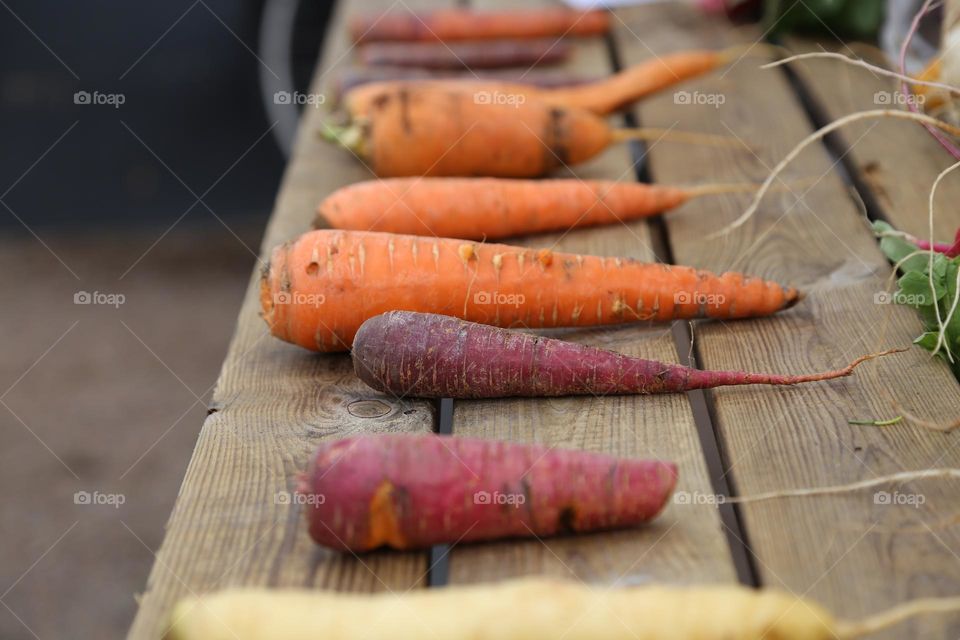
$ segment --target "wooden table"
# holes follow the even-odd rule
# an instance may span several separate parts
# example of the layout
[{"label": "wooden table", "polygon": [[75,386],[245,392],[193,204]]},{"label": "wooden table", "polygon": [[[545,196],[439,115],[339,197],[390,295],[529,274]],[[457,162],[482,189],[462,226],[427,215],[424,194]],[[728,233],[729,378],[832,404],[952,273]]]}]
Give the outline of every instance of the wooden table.
[{"label": "wooden table", "polygon": [[[257,267],[254,271],[233,341],[129,637],[161,637],[171,605],[179,597],[240,584],[366,591],[425,588],[531,574],[566,576],[597,584],[737,582],[779,588],[815,599],[842,617],[857,617],[914,597],[960,593],[960,483],[942,479],[888,487],[888,491],[924,494],[923,506],[876,504],[873,491],[718,507],[712,497],[849,482],[912,469],[960,466],[960,435],[934,433],[906,423],[881,428],[848,425],[847,420],[895,416],[894,401],[935,422],[952,421],[960,409],[960,387],[947,368],[919,349],[863,366],[853,378],[795,388],[738,388],[656,397],[604,397],[435,403],[395,399],[373,392],[355,378],[347,355],[314,355],[270,337],[258,314]],[[918,317],[908,308],[873,302],[892,274],[870,231],[861,205],[907,232],[925,233],[928,188],[950,159],[930,138],[908,123],[873,121],[844,130],[799,156],[749,225],[718,240],[706,237],[743,212],[748,195],[700,199],[661,219],[524,239],[527,244],[570,251],[668,261],[719,271],[738,270],[799,286],[809,293],[802,305],[770,319],[649,328],[636,326],[569,333],[568,338],[660,360],[774,372],[808,372],[838,367],[859,354],[908,343],[921,331]],[[507,439],[677,460],[681,470],[678,499],[653,525],[637,530],[552,539],[465,545],[419,553],[377,552],[358,557],[317,548],[308,538],[301,508],[282,500],[318,442],[359,433],[441,430],[455,434]],[[893,90],[890,82],[860,70],[820,61],[760,71],[760,49],[723,70],[676,87],[691,97],[687,104],[672,91],[645,101],[626,118],[644,125],[711,132],[743,139],[744,148],[722,149],[667,143],[613,149],[569,174],[579,177],[683,183],[761,181],[790,148],[824,119],[875,106],[875,92]],[[667,51],[755,42],[760,33],[704,19],[686,6],[672,4],[617,10],[611,38],[577,40],[573,71],[599,75]],[[262,253],[308,229],[316,203],[334,188],[371,177],[363,165],[314,136],[325,111],[308,108],[262,247]],[[390,1],[338,4],[312,90],[318,93],[351,58],[344,23],[352,10],[387,8]],[[960,615],[921,619],[881,637],[957,637]],[[958,181],[942,184],[937,234],[947,239],[960,224]],[[478,7],[511,6],[506,0],[474,0]],[[445,3],[404,0],[413,9]]]}]

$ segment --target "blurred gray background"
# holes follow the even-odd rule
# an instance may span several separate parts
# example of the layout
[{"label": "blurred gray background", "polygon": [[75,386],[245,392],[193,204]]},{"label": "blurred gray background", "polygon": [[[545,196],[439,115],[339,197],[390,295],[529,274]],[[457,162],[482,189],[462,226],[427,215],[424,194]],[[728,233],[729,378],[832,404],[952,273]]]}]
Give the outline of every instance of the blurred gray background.
[{"label": "blurred gray background", "polygon": [[0,639],[122,637],[135,614],[135,593],[142,589],[187,464],[225,351],[284,164],[284,150],[296,114],[270,112],[269,96],[279,87],[305,90],[329,14],[330,2],[283,0],[189,0],[165,3],[0,1],[0,9],[0,287],[5,297],[0,325],[0,484],[4,489],[0,518],[4,539],[0,555]]}]

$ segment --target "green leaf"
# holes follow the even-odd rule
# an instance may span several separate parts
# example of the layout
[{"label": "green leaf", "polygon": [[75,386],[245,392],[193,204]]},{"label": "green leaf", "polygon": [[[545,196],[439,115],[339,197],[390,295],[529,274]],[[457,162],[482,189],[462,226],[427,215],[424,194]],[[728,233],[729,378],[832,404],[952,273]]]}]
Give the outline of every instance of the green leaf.
[{"label": "green leaf", "polygon": [[[930,282],[927,275],[918,271],[909,271],[898,280],[899,288],[894,297],[894,301],[900,304],[916,308],[933,305],[935,299],[931,292]],[[933,291],[936,293],[936,286]]]},{"label": "green leaf", "polygon": [[[885,233],[895,232],[888,225],[884,225],[888,228],[876,234],[881,236],[880,246],[881,250],[891,262],[898,263],[910,254],[916,254],[901,265],[901,271],[921,271],[925,269],[929,260],[925,254],[919,252],[917,247],[901,237],[894,235],[881,235]],[[877,233],[877,225],[882,223],[875,223],[874,229]]]},{"label": "green leaf", "polygon": [[935,347],[938,337],[938,333],[934,331],[929,331],[920,335],[914,340],[914,344],[920,346],[929,351],[932,351]]}]

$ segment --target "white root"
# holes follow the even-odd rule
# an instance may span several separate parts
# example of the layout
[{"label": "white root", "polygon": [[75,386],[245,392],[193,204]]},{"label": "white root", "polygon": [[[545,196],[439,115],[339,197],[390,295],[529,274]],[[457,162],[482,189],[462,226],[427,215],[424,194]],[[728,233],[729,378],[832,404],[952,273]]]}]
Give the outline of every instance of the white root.
[{"label": "white root", "polygon": [[839,60],[851,65],[861,67],[877,74],[900,80],[907,83],[915,85],[941,89],[952,94],[960,95],[960,88],[944,83],[922,80],[878,66],[861,59],[850,57],[840,53],[822,51],[797,54],[762,65],[762,69],[774,68],[795,61],[816,58],[823,58]]},{"label": "white root", "polygon": [[930,478],[960,478],[960,469],[953,468],[932,469],[902,472],[847,484],[782,490],[743,496],[727,497],[724,502],[737,503],[751,503],[789,497],[801,497],[845,493],[884,485],[895,482],[906,482],[914,480]]},{"label": "white root", "polygon": [[[960,270],[958,270],[957,281],[955,287],[957,294],[945,319],[941,318],[940,307],[935,295],[933,264],[936,251],[930,250],[929,255],[928,271],[929,285],[934,298],[934,307],[938,325],[938,337],[936,345],[931,354],[936,355],[942,347],[946,347],[946,355],[950,363],[954,362],[953,354],[950,345],[946,343],[946,328],[956,310],[958,301],[960,301]],[[934,183],[929,196],[928,222],[930,246],[933,247],[934,239],[934,198],[940,183],[944,177],[959,167],[960,162],[957,162],[940,173]]]},{"label": "white root", "polygon": [[848,124],[858,121],[879,118],[888,118],[908,120],[930,125],[954,135],[960,136],[960,128],[951,125],[926,115],[906,111],[878,109],[854,113],[843,117],[825,126],[811,134],[799,143],[777,164],[755,195],[751,204],[738,218],[729,225],[710,236],[714,237],[724,235],[746,223],[756,213],[763,198],[770,189],[773,183],[790,163],[806,148],[811,144],[823,138],[830,133]]}]

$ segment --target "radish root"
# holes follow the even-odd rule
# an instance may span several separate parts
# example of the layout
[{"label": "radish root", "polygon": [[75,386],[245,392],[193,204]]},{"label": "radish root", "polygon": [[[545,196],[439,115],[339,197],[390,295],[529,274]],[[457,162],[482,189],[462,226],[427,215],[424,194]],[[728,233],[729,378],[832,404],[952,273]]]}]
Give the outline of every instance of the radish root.
[{"label": "radish root", "polygon": [[847,484],[782,490],[756,494],[752,495],[727,497],[724,502],[737,503],[751,503],[790,497],[801,497],[844,493],[881,486],[894,482],[906,482],[914,480],[932,478],[960,478],[960,469],[953,468],[932,469],[902,472]]},{"label": "radish root", "polygon": [[903,81],[909,84],[941,89],[960,96],[960,88],[948,84],[922,80],[875,65],[862,59],[854,58],[835,52],[822,51],[796,54],[762,65],[760,69],[771,69],[794,61],[819,58],[839,60],[848,64],[866,69],[874,73]]},{"label": "radish root", "polygon": [[896,110],[877,109],[850,114],[831,123],[814,132],[799,143],[780,161],[767,178],[755,195],[751,204],[744,213],[729,225],[717,232],[713,233],[710,237],[722,236],[745,224],[756,212],[762,199],[770,189],[771,185],[789,164],[809,145],[821,139],[830,133],[848,124],[863,120],[887,117],[897,119],[908,120],[931,125],[956,136],[960,136],[960,127],[956,127],[927,115]]},{"label": "radish root", "polygon": [[938,424],[926,419],[919,417],[904,409],[897,403],[895,403],[895,409],[901,413],[908,422],[929,430],[945,433],[948,433],[956,429],[960,428],[960,419],[948,424]]},{"label": "radish root", "polygon": [[[944,346],[946,356],[949,362],[954,363],[954,358],[950,346],[946,341],[946,328],[955,313],[960,296],[960,271],[959,269],[955,288],[957,294],[945,319],[941,317],[939,302],[934,294],[934,307],[938,325],[938,332],[937,343],[931,353],[934,357]],[[944,177],[959,167],[959,161],[941,172],[935,180],[929,196],[928,222],[930,239],[930,246],[934,247],[934,227],[933,223],[934,211],[934,201],[937,190]],[[934,274],[934,263],[935,251],[929,251],[928,274],[930,291],[935,293]]]},{"label": "radish root", "polygon": [[[761,187],[763,183],[713,183],[685,186],[680,187],[691,197],[711,195],[720,195],[742,193],[754,193]],[[817,182],[818,178],[812,177],[789,182],[785,184],[770,187],[770,192],[777,192],[802,187],[811,186]]]}]

